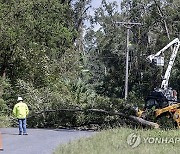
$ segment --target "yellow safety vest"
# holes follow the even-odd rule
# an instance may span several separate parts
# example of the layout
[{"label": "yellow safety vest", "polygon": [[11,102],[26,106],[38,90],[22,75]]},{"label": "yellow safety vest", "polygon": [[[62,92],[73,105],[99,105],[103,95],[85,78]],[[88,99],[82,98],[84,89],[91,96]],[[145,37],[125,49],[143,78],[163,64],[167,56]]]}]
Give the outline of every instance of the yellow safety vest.
[{"label": "yellow safety vest", "polygon": [[24,103],[21,101],[15,105],[13,109],[13,113],[18,119],[22,119],[26,118],[27,114],[28,116],[29,111],[28,106]]}]

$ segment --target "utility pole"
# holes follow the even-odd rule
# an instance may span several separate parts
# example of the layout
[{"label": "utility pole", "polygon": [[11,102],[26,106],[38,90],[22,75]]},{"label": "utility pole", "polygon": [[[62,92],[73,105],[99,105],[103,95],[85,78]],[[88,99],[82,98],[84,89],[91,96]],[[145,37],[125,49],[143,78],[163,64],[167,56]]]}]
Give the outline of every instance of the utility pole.
[{"label": "utility pole", "polygon": [[141,25],[141,23],[129,22],[116,22],[118,26],[121,26],[122,25],[126,27],[127,31],[126,46],[126,66],[125,81],[125,98],[124,96],[125,100],[126,101],[127,101],[128,95],[128,84],[129,70],[129,36],[130,30],[133,26],[137,25]]}]

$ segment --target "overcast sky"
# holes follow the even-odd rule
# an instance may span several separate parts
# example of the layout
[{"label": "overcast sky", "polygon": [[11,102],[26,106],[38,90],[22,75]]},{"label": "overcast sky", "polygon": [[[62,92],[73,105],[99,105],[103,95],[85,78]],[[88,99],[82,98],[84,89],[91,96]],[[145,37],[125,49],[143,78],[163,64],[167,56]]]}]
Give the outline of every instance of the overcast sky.
[{"label": "overcast sky", "polygon": [[[92,0],[92,5],[93,7],[97,7],[100,6],[102,0]],[[116,1],[118,5],[119,5],[122,0],[107,0],[107,2],[111,2]]]},{"label": "overcast sky", "polygon": [[[92,4],[91,2],[92,7],[88,10],[88,14],[92,15],[93,17],[94,13],[94,10],[100,6],[102,1],[103,0],[92,0]],[[107,2],[111,2],[116,1],[119,7],[118,8],[120,11],[120,4],[122,0],[107,0]],[[97,25],[95,26],[95,30],[99,29],[99,27],[101,26]],[[84,25],[89,26],[89,23],[87,22],[84,23],[86,24]]]},{"label": "overcast sky", "polygon": [[[90,11],[93,15],[94,10],[93,12],[94,9],[99,7],[101,4],[102,0],[92,0],[92,4],[91,2],[92,8],[91,7]],[[106,0],[107,2],[111,2],[116,1],[119,6],[118,10],[119,8],[120,10],[120,4],[122,0]]]}]

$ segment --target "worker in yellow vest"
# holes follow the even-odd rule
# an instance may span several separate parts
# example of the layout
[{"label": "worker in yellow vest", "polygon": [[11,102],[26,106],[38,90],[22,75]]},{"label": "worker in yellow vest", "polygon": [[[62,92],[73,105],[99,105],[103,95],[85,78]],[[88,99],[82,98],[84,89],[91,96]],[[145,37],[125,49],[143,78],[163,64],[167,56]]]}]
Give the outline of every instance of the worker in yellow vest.
[{"label": "worker in yellow vest", "polygon": [[28,135],[26,129],[26,118],[29,112],[28,106],[24,103],[22,97],[18,97],[17,101],[18,101],[17,105],[16,103],[13,109],[13,114],[17,117],[19,125],[19,135]]}]

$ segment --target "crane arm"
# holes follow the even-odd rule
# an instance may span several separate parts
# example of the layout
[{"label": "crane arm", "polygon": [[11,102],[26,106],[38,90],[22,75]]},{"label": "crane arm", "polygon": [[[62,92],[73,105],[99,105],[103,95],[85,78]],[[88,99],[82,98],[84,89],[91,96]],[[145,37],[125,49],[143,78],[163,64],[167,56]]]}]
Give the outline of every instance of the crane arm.
[{"label": "crane arm", "polygon": [[163,80],[161,86],[162,89],[166,89],[168,88],[168,84],[170,76],[171,70],[175,60],[180,44],[180,42],[178,38],[175,38],[175,39],[165,46],[165,47],[155,54],[153,54],[147,57],[147,59],[151,62],[153,62],[153,60],[159,57],[163,54],[165,50],[166,50],[173,45],[174,45],[172,53],[170,59],[167,69],[163,78]]},{"label": "crane arm", "polygon": [[157,57],[158,57],[163,54],[165,50],[166,50],[174,44],[177,43],[179,43],[179,39],[177,38],[176,38],[172,41],[162,49],[158,52],[155,54],[150,55],[147,57],[147,61],[148,59],[151,63],[153,60],[154,59]]},{"label": "crane arm", "polygon": [[168,88],[168,84],[170,76],[171,70],[173,65],[178,51],[180,44],[180,42],[178,38],[176,38],[173,43],[172,45],[175,44],[174,49],[173,47],[173,52],[172,52],[168,66],[163,79],[161,86],[161,88],[166,89]]}]

